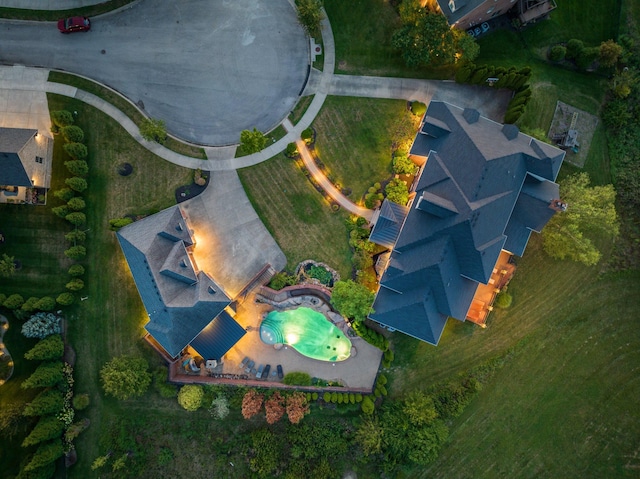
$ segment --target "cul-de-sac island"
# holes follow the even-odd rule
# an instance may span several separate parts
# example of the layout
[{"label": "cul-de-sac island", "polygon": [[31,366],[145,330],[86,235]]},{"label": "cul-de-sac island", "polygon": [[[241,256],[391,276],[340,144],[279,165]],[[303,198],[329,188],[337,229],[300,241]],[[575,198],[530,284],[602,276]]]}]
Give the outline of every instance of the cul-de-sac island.
[{"label": "cul-de-sac island", "polygon": [[358,478],[635,477],[639,468],[640,330],[637,317],[640,256],[640,6],[632,0],[154,0],[0,0],[0,441],[0,469],[7,478],[97,477],[200,478]]}]

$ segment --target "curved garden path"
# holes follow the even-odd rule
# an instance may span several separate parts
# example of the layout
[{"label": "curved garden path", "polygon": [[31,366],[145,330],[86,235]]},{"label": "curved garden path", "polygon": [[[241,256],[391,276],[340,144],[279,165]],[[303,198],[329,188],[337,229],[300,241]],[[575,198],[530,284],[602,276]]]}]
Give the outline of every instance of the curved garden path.
[{"label": "curved garden path", "polygon": [[[4,315],[0,315],[0,355],[4,361],[6,355],[7,360],[12,362],[12,357],[9,351],[4,343],[4,336],[5,332],[8,328],[9,324],[7,319]],[[1,385],[10,379],[12,375],[15,367],[11,364],[8,374],[6,378],[0,378],[0,385]]]}]

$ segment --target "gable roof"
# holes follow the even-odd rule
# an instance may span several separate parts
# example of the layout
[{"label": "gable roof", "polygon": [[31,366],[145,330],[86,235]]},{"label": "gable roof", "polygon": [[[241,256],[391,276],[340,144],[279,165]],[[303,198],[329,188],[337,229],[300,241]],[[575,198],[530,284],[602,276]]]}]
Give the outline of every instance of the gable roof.
[{"label": "gable roof", "polygon": [[[564,157],[564,152],[518,132],[516,127],[506,127],[481,116],[476,110],[463,109],[441,102],[431,102],[423,123],[409,154],[427,158],[415,187],[415,195],[396,239],[387,267],[382,276],[370,318],[381,323],[436,345],[449,316],[464,321],[479,283],[487,284],[501,251],[505,249],[515,254],[522,254],[532,231],[540,231],[555,212],[548,205],[559,196],[558,187],[554,182]],[[377,224],[369,238],[378,244],[379,235],[375,235]]]},{"label": "gable roof", "polygon": [[375,225],[370,234],[369,241],[388,247],[392,247],[395,243],[403,223],[409,210],[408,207],[385,199],[382,204],[380,209],[380,213]]},{"label": "gable roof", "polygon": [[30,172],[26,169],[25,160],[20,154],[23,149],[36,134],[38,130],[32,129],[4,128],[0,128],[0,185],[21,186],[32,187]]},{"label": "gable roof", "polygon": [[171,356],[175,357],[200,334],[202,330],[221,314],[231,301],[220,286],[204,272],[199,270],[187,248],[195,244],[193,237],[179,207],[175,206],[124,227],[116,234],[149,317],[149,321],[144,327]]}]

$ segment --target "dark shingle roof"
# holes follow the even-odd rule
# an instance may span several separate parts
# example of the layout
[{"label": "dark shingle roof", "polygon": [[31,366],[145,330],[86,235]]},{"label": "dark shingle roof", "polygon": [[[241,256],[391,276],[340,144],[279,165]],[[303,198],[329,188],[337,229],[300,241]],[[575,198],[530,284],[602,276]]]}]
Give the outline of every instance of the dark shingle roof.
[{"label": "dark shingle roof", "polygon": [[[425,116],[425,122],[411,149],[411,154],[427,158],[415,188],[415,196],[398,235],[373,306],[372,319],[428,342],[437,344],[448,315],[464,321],[479,282],[487,284],[502,249],[522,255],[532,229],[538,232],[554,213],[547,205],[558,195],[558,188],[554,181],[565,153],[520,133],[515,126],[507,128],[481,116],[474,110],[464,110],[442,102],[431,102]],[[371,240],[377,242],[378,236],[372,234]]]},{"label": "dark shingle roof", "polygon": [[220,286],[204,272],[198,271],[186,247],[193,244],[193,238],[179,207],[175,206],[122,228],[117,234],[118,239],[149,317],[149,321],[144,327],[171,356],[175,357],[231,302]]},{"label": "dark shingle roof", "polygon": [[379,216],[374,227],[371,232],[370,237],[370,241],[388,247],[392,247],[395,243],[405,218],[410,208],[407,207],[385,199],[382,204]]},{"label": "dark shingle roof", "polygon": [[33,129],[0,128],[0,185],[21,186],[29,187],[33,186],[30,178],[19,155],[19,153],[29,141],[30,141],[38,131]]},{"label": "dark shingle roof", "polygon": [[202,331],[190,344],[204,359],[213,359],[220,360],[228,350],[232,348],[246,333],[245,329],[236,322],[227,312],[224,311],[206,327]]}]

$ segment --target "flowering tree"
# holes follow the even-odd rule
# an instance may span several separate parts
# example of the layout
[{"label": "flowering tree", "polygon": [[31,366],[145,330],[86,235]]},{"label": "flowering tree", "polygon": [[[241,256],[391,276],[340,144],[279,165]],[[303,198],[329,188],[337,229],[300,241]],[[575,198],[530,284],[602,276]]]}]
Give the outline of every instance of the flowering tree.
[{"label": "flowering tree", "polygon": [[287,398],[286,405],[286,411],[289,419],[292,424],[297,424],[303,419],[305,415],[309,413],[309,406],[307,403],[306,398],[304,394],[300,392],[296,392]]},{"label": "flowering tree", "polygon": [[263,400],[263,395],[252,389],[247,392],[243,398],[242,405],[242,414],[245,419],[249,419],[260,412],[262,408]]}]

